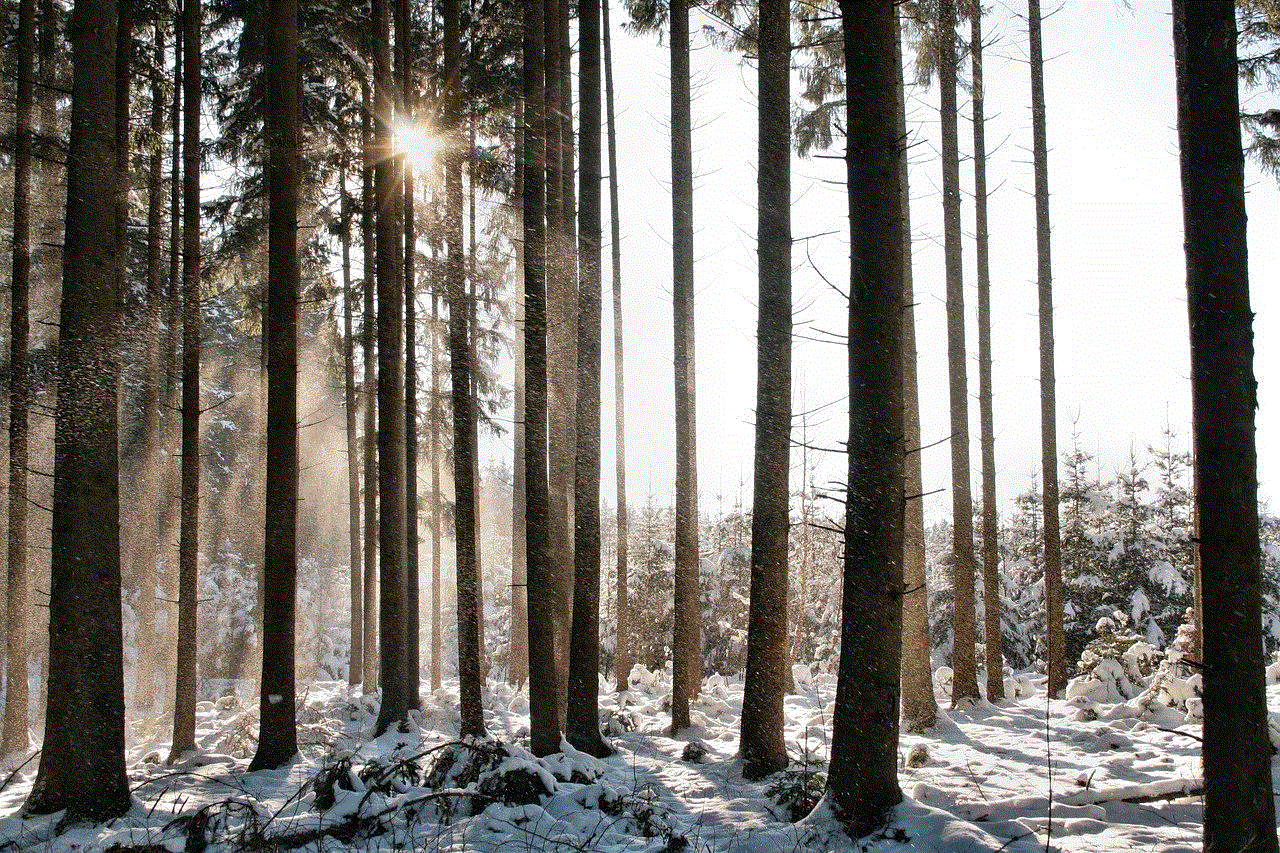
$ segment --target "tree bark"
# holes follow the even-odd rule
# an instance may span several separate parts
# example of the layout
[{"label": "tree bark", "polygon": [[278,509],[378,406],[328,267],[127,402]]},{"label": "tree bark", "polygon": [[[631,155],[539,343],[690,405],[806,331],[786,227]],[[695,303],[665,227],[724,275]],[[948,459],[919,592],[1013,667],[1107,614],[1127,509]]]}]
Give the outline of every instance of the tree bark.
[{"label": "tree bark", "polygon": [[576,395],[574,510],[575,522],[573,604],[566,738],[576,748],[600,758],[613,753],[599,733],[600,588],[601,558],[600,506],[601,368],[601,122],[600,5],[594,0],[579,5],[579,53],[581,184],[578,224],[577,384]]},{"label": "tree bark", "polygon": [[378,679],[378,637],[376,613],[377,599],[378,525],[377,510],[378,486],[376,329],[376,218],[374,184],[374,167],[376,152],[374,148],[372,92],[366,79],[362,84],[362,130],[363,152],[362,189],[363,307],[362,334],[364,419],[363,424],[364,447],[363,452],[364,491],[363,496],[363,583],[364,605],[362,692],[367,695],[376,691]]},{"label": "tree bark", "polygon": [[1065,688],[1067,679],[1063,614],[1057,451],[1052,282],[1048,188],[1046,116],[1044,100],[1040,0],[1028,0],[1028,19],[1030,43],[1031,94],[1037,249],[1037,271],[1039,311],[1040,384],[1044,534],[1044,577],[1046,600],[1046,661],[1049,695],[1058,697]]},{"label": "tree bark", "polygon": [[445,196],[446,282],[449,312],[449,352],[454,434],[455,539],[458,663],[462,735],[482,737],[485,733],[481,700],[479,593],[476,529],[477,456],[474,401],[471,384],[472,367],[468,328],[470,309],[466,296],[463,237],[462,149],[457,143],[462,139],[460,12],[460,0],[445,0],[443,5],[444,43],[444,122],[446,131],[454,142],[445,152]]},{"label": "tree bark", "polygon": [[[524,260],[522,252],[517,251],[515,257],[514,294],[513,298],[514,340],[513,344],[514,384],[512,524],[511,585],[511,634],[508,658],[508,682],[517,687],[528,681],[528,642],[527,569],[525,535],[526,513],[525,456],[525,385],[524,362],[525,340],[524,315]],[[513,228],[523,229],[523,196],[527,170],[525,164],[525,108],[523,98],[518,108],[517,139],[517,154],[513,200],[515,209]]]},{"label": "tree bark", "polygon": [[758,780],[786,768],[788,760],[783,734],[783,699],[789,680],[787,633],[789,522],[789,472],[791,413],[791,337],[792,329],[790,184],[790,8],[787,0],[761,0],[759,7],[758,64],[758,281],[757,388],[752,517],[750,602],[740,747],[744,777]]},{"label": "tree bark", "polygon": [[182,342],[181,465],[177,656],[173,739],[169,761],[174,762],[184,753],[195,750],[195,709],[197,693],[197,623],[200,453],[200,359],[201,341],[200,318],[200,131],[201,36],[202,0],[183,0],[183,177]]},{"label": "tree bark", "polygon": [[546,227],[548,438],[549,557],[554,591],[555,630],[553,647],[556,666],[556,692],[559,726],[563,731],[566,713],[573,574],[573,538],[574,420],[575,404],[576,281],[570,231],[566,224],[572,221],[572,195],[566,194],[565,167],[572,168],[572,155],[565,152],[566,140],[563,126],[571,107],[564,71],[569,61],[561,31],[566,0],[545,0],[545,46]]},{"label": "tree bark", "polygon": [[379,643],[381,703],[376,729],[379,734],[407,719],[408,706],[406,645],[405,486],[404,358],[402,226],[403,157],[394,150],[392,127],[400,97],[391,62],[391,17],[389,0],[372,0],[373,91],[375,152],[374,172],[377,302],[378,475],[380,504],[378,517],[379,583]]},{"label": "tree bark", "polygon": [[44,814],[66,808],[68,819],[102,821],[125,814],[131,803],[124,761],[124,703],[118,489],[119,279],[117,136],[114,119],[117,7],[113,0],[81,0],[73,6],[70,34],[73,73],[62,295],[55,442],[49,638],[50,653],[45,735],[38,773],[24,811]]},{"label": "tree bark", "polygon": [[433,691],[440,689],[443,647],[442,633],[441,528],[442,501],[440,487],[440,458],[442,454],[439,431],[439,379],[441,368],[439,360],[439,341],[441,334],[439,312],[438,271],[432,292],[432,377],[431,392],[432,406],[431,429],[432,525],[432,625],[431,682]]},{"label": "tree bark", "polygon": [[977,4],[970,11],[971,36],[970,47],[972,94],[971,102],[974,142],[975,192],[975,240],[977,291],[980,434],[982,475],[982,548],[986,690],[987,700],[994,702],[1004,698],[998,534],[996,504],[990,303],[989,247],[986,164],[981,8]]},{"label": "tree bark", "polygon": [[27,509],[28,423],[30,399],[28,359],[31,229],[30,212],[34,86],[35,0],[20,0],[16,41],[16,95],[14,157],[14,187],[10,329],[9,402],[9,453],[7,526],[7,640],[5,664],[6,699],[2,734],[0,738],[0,755],[23,753],[31,746],[28,729],[29,710],[28,661],[30,657],[27,548]]},{"label": "tree bark", "polygon": [[357,402],[354,375],[353,300],[351,266],[351,208],[346,179],[349,162],[344,153],[339,171],[340,215],[340,235],[343,269],[343,365],[349,513],[350,616],[348,686],[353,687],[360,682],[363,664],[364,603],[361,528],[359,445],[357,426]]},{"label": "tree bark", "polygon": [[674,374],[676,465],[674,602],[672,733],[689,727],[689,702],[696,696],[701,682],[698,519],[696,450],[695,355],[694,351],[693,208],[688,0],[671,1],[670,27],[673,244]]},{"label": "tree bark", "polygon": [[[411,163],[405,157],[404,168],[403,206],[405,331],[405,463],[406,503],[406,653],[407,695],[410,709],[420,709],[420,648],[419,639],[420,619],[419,546],[417,466],[418,441],[417,424],[417,337],[415,269],[416,241],[414,205],[414,180]],[[396,0],[396,54],[404,100],[404,121],[413,121],[414,83],[409,45],[411,37],[411,3],[407,0]]]},{"label": "tree bark", "polygon": [[1196,497],[1204,604],[1204,760],[1205,778],[1204,851],[1277,851],[1261,621],[1261,556],[1258,527],[1255,415],[1257,400],[1248,273],[1246,216],[1238,98],[1235,4],[1225,0],[1192,3],[1174,0],[1173,9],[1191,357],[1194,456],[1199,472]]},{"label": "tree bark", "polygon": [[948,371],[950,406],[953,537],[952,547],[954,590],[952,665],[954,670],[952,704],[978,698],[975,665],[975,617],[973,536],[970,479],[967,377],[961,240],[956,91],[956,13],[954,0],[940,0],[938,16],[939,83],[941,94],[941,109]]},{"label": "tree bark", "polygon": [[611,264],[613,295],[613,343],[615,398],[615,451],[617,518],[615,685],[617,691],[626,690],[634,656],[631,644],[628,594],[628,508],[626,495],[624,363],[619,193],[617,170],[616,137],[609,1],[602,0],[602,23],[609,180],[611,244]]},{"label": "tree bark", "polygon": [[299,189],[302,169],[300,112],[302,88],[298,56],[298,0],[271,0],[268,13],[274,40],[266,62],[267,94],[268,290],[267,316],[268,360],[266,492],[264,547],[264,586],[259,744],[249,770],[281,767],[296,754],[294,622],[296,597],[298,476],[297,367],[298,305],[301,275],[297,240]]},{"label": "tree bark", "polygon": [[524,374],[525,378],[525,436],[526,528],[530,727],[531,752],[541,757],[560,751],[560,728],[557,701],[555,656],[547,654],[555,633],[553,570],[550,564],[548,533],[547,412],[547,303],[546,222],[548,174],[541,164],[554,161],[549,157],[545,60],[547,41],[543,3],[535,2],[527,6],[522,36],[522,84],[525,107],[525,126],[523,207],[525,322]]},{"label": "tree bark", "polygon": [[848,199],[852,242],[848,342],[850,377],[849,466],[845,523],[841,647],[827,793],[851,837],[861,837],[882,825],[888,810],[902,800],[897,780],[898,717],[904,501],[903,484],[903,393],[901,328],[904,268],[900,160],[903,142],[898,130],[896,95],[900,72],[895,63],[896,15],[892,0],[856,2],[841,0],[848,102]]},{"label": "tree bark", "polygon": [[921,731],[935,725],[937,709],[932,680],[931,643],[928,631],[928,595],[925,561],[923,481],[921,466],[921,436],[915,324],[907,137],[901,34],[900,27],[894,44],[898,76],[895,92],[895,107],[898,117],[897,133],[903,143],[900,149],[898,172],[900,181],[903,252],[903,398],[905,438],[907,450],[904,460],[904,489],[905,493],[903,570],[904,580],[902,652],[901,656],[902,722],[908,731]]}]

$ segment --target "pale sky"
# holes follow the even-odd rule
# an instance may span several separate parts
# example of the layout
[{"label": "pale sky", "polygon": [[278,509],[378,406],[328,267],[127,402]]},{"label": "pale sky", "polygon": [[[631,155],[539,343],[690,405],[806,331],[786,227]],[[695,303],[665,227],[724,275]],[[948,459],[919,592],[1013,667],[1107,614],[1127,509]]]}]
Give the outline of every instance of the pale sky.
[{"label": "pale sky", "polygon": [[[1169,4],[1071,0],[1044,22],[1055,315],[1059,448],[1069,449],[1073,418],[1084,448],[1095,455],[1104,481],[1127,460],[1130,445],[1158,444],[1167,417],[1185,447],[1190,441],[1187,324]],[[693,12],[697,401],[698,472],[703,511],[732,508],[739,493],[750,503],[755,375],[755,69],[696,35],[703,20]],[[626,369],[628,493],[631,504],[671,501],[674,470],[667,49],[652,37],[634,38],[617,30],[614,40],[619,130]],[[1039,472],[1038,351],[1029,95],[1024,6],[996,4],[985,22],[989,165],[994,384],[998,494],[1002,514]],[[796,160],[793,164],[794,293],[796,306],[795,411],[816,410],[809,420],[809,443],[831,448],[847,436],[847,361],[841,346],[804,340],[846,328],[846,307],[815,270],[843,288],[848,282],[848,224],[842,160]],[[948,433],[936,88],[908,92],[914,146],[911,186],[923,442],[928,446]],[[1280,469],[1280,384],[1271,378],[1278,349],[1267,329],[1280,320],[1280,301],[1266,274],[1278,264],[1274,225],[1278,218],[1276,182],[1251,166],[1246,174],[1259,401],[1258,436],[1261,494],[1274,500]],[[973,490],[979,492],[972,160],[964,159],[962,173]],[[926,503],[930,518],[949,514],[950,460],[944,443],[923,454],[925,491],[943,490]],[[605,502],[613,503],[612,347],[606,342],[602,483]],[[843,477],[844,457],[829,453],[815,458],[818,483]],[[487,455],[510,457],[510,435],[490,444]],[[1247,102],[1251,111],[1278,105],[1266,92]],[[960,130],[962,157],[972,148],[972,131],[966,120]],[[801,477],[798,453],[792,467],[793,490]]]}]

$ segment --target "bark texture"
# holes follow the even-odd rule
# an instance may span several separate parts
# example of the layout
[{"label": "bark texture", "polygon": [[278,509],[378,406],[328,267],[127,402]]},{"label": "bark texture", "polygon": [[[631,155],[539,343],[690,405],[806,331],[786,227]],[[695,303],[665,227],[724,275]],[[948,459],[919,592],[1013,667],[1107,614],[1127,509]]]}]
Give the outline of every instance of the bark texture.
[{"label": "bark texture", "polygon": [[791,408],[791,344],[792,322],[790,199],[790,10],[787,0],[762,0],[759,4],[758,67],[758,292],[757,387],[751,544],[751,575],[746,667],[740,743],[744,777],[757,780],[786,768],[788,759],[783,734],[783,698],[790,679],[787,650],[787,615],[790,490],[789,473]]},{"label": "bark texture", "polygon": [[114,120],[117,7],[112,0],[78,0],[71,17],[72,94],[60,333],[55,446],[46,728],[37,777],[24,810],[43,814],[67,808],[67,818],[102,821],[125,814],[131,803],[124,763],[124,705],[117,443],[118,437],[119,332],[118,273],[120,246],[117,225],[117,139]]},{"label": "bark texture", "polygon": [[298,751],[295,714],[295,618],[297,555],[298,459],[297,383],[298,304],[301,276],[297,241],[299,189],[302,174],[300,109],[303,92],[299,67],[298,0],[271,0],[267,11],[274,42],[266,63],[267,85],[268,301],[266,314],[268,351],[266,502],[264,540],[264,586],[259,744],[249,770],[281,767]]},{"label": "bark texture", "polygon": [[1067,676],[1063,614],[1056,407],[1051,255],[1048,196],[1047,137],[1044,95],[1040,0],[1028,0],[1028,14],[1030,50],[1033,158],[1037,252],[1037,282],[1039,306],[1040,383],[1044,533],[1044,569],[1046,604],[1046,659],[1049,695],[1058,697],[1066,686]]},{"label": "bark texture", "polygon": [[986,678],[986,698],[993,702],[1004,698],[998,534],[996,503],[990,302],[989,247],[982,42],[981,7],[975,6],[970,12],[971,36],[970,47],[975,183],[975,241],[977,292],[979,393],[982,490],[982,557]]},{"label": "bark texture", "polygon": [[1199,475],[1196,494],[1204,608],[1204,760],[1205,780],[1204,850],[1208,853],[1277,851],[1261,623],[1261,558],[1258,528],[1255,416],[1257,397],[1248,271],[1242,149],[1240,141],[1235,6],[1230,0],[1174,0],[1173,9],[1191,354],[1194,453]]},{"label": "bark texture", "polygon": [[895,60],[896,20],[893,0],[863,2],[841,1],[848,100],[848,200],[852,241],[848,338],[850,377],[849,466],[844,538],[843,616],[828,795],[851,837],[862,837],[884,823],[888,810],[902,799],[897,780],[903,536],[903,396],[901,323],[903,262],[902,207],[899,171],[902,142],[897,126],[896,91],[900,74]]},{"label": "bark texture", "polygon": [[672,718],[671,731],[675,733],[690,726],[689,704],[698,692],[701,679],[697,476],[696,461],[693,241],[693,204],[689,46],[689,0],[671,0],[670,11],[671,138],[672,153],[674,368],[676,470],[675,499],[675,538]]},{"label": "bark texture", "polygon": [[600,5],[594,0],[579,5],[580,165],[580,206],[578,211],[577,350],[574,509],[575,522],[573,604],[566,727],[566,737],[573,746],[598,758],[613,752],[601,736],[599,725],[600,591],[601,555],[600,507],[601,369],[601,63],[600,52]]}]

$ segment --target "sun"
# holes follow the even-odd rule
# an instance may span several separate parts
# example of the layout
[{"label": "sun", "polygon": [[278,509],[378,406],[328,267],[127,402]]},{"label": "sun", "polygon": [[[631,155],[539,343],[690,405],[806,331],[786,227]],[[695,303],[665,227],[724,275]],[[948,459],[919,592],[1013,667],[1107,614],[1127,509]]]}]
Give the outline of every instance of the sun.
[{"label": "sun", "polygon": [[395,150],[404,153],[409,163],[415,171],[427,171],[435,168],[442,141],[420,124],[409,121],[397,122],[393,130],[393,139]]}]

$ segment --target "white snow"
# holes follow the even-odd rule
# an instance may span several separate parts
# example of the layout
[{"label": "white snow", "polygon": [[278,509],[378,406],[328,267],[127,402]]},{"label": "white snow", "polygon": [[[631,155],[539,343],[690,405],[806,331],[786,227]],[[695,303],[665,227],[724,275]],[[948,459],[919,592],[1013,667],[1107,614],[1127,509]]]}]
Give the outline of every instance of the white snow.
[{"label": "white snow", "polygon": [[[378,698],[348,694],[344,683],[310,684],[300,703],[302,758],[280,770],[245,774],[256,732],[255,703],[233,697],[199,704],[197,756],[175,768],[142,761],[145,755],[165,752],[163,719],[133,729],[129,770],[136,806],[126,817],[105,825],[55,832],[58,815],[23,820],[17,813],[34,777],[35,761],[20,770],[0,795],[0,836],[15,849],[34,847],[56,853],[106,850],[114,845],[184,850],[203,810],[209,851],[230,851],[273,839],[309,850],[522,850],[663,851],[683,837],[689,850],[743,853],[774,851],[1033,851],[1050,845],[1061,851],[1198,850],[1201,825],[1198,704],[1191,681],[1167,678],[1131,700],[1102,701],[1078,694],[1070,701],[1045,701],[1042,679],[1030,673],[1009,677],[1023,698],[941,712],[934,730],[902,736],[899,780],[905,797],[884,830],[856,844],[844,835],[825,800],[798,824],[767,794],[780,780],[745,781],[736,754],[742,678],[713,676],[691,709],[697,726],[677,740],[667,736],[670,675],[635,669],[627,692],[602,695],[602,712],[616,755],[599,761],[573,749],[539,760],[518,745],[528,732],[527,697],[505,684],[491,683],[484,694],[489,732],[510,745],[480,777],[467,777],[457,765],[434,785],[425,778],[436,756],[459,737],[455,683],[424,699],[424,711],[413,713],[410,730],[371,739]],[[795,780],[822,770],[829,755],[835,676],[793,671],[798,693],[785,699],[786,736]],[[487,795],[497,777],[521,776],[538,781],[534,802],[504,804]],[[679,760],[687,741],[698,740],[709,752],[699,764]],[[378,834],[343,835],[358,817],[379,823]],[[1280,711],[1280,687],[1271,687],[1271,707]],[[926,757],[906,762],[912,748]],[[325,767],[338,768],[315,782]]]}]

